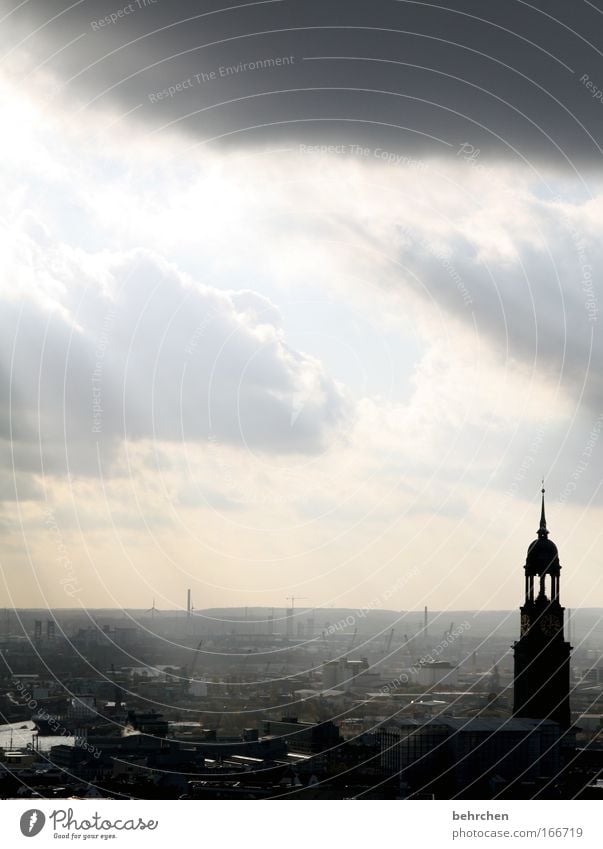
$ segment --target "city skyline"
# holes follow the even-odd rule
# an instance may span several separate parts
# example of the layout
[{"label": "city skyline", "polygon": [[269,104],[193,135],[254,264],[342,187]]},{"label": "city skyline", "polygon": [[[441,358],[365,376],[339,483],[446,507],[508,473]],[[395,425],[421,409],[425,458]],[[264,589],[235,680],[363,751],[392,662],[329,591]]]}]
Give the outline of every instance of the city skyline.
[{"label": "city skyline", "polygon": [[[442,634],[442,614],[417,616],[370,609],[333,621],[329,611],[294,609],[294,596],[284,618],[248,616],[247,608],[231,620],[196,616],[189,590],[184,615],[159,611],[154,604],[140,616],[98,611],[55,610],[46,623],[30,610],[0,634],[2,724],[0,735],[0,786],[4,797],[135,799],[487,799],[599,799],[600,791],[601,614],[567,616],[567,630],[561,590],[559,550],[549,535],[543,486],[538,532],[528,545],[523,570],[515,570],[521,616],[476,612],[461,621],[456,616]],[[516,640],[509,646],[509,624]]]}]

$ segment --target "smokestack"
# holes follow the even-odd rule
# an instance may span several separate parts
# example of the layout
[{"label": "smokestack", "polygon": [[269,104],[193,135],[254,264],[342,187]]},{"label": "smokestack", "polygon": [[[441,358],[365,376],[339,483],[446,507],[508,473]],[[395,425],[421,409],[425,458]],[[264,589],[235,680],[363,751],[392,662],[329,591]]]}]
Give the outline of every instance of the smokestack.
[{"label": "smokestack", "polygon": [[187,591],[187,617],[191,617],[191,590],[190,587]]},{"label": "smokestack", "polygon": [[428,633],[428,610],[427,606],[425,606],[424,611],[424,631],[426,637]]}]

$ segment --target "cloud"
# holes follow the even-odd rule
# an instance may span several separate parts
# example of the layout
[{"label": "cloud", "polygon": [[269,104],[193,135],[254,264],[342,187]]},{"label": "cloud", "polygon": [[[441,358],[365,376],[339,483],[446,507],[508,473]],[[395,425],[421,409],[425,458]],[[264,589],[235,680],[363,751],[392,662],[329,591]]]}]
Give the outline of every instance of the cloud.
[{"label": "cloud", "polygon": [[[223,292],[196,282],[172,265],[145,250],[84,256],[62,246],[47,247],[30,238],[28,268],[44,282],[41,287],[32,286],[26,297],[4,296],[0,321],[0,361],[3,373],[1,437],[10,444],[16,466],[42,474],[68,471],[93,474],[98,468],[97,448],[111,452],[116,441],[150,439],[164,442],[213,440],[260,452],[310,454],[324,449],[331,432],[343,427],[352,410],[341,388],[329,376],[318,360],[288,346],[277,309],[266,297],[249,290]],[[299,396],[307,399],[300,411]],[[315,391],[306,397],[308,385]]]},{"label": "cloud", "polygon": [[[377,410],[373,423],[378,437],[412,443],[411,461],[428,462],[447,427],[460,434],[447,461],[457,469],[476,460],[469,449],[485,430],[506,430],[519,402],[529,423],[548,415],[560,440],[559,420],[577,404],[577,442],[600,409],[601,392],[598,271],[601,266],[600,185],[591,181],[592,199],[545,172],[538,183],[531,169],[459,157],[453,163],[387,164],[373,155],[318,156],[289,150],[268,157],[183,151],[169,164],[149,168],[166,153],[156,141],[147,149],[141,136],[128,148],[91,124],[86,132],[55,115],[45,141],[42,123],[31,122],[31,146],[55,164],[45,174],[34,168],[31,181],[39,190],[26,199],[8,178],[15,215],[4,237],[6,324],[19,327],[15,351],[9,333],[2,338],[4,369],[13,361],[11,422],[4,406],[3,435],[13,428],[13,451],[18,467],[63,472],[69,463],[91,475],[98,467],[97,441],[106,458],[120,439],[217,442],[262,452],[318,454],[348,425],[360,409],[317,358],[289,344],[277,303],[295,291],[302,298],[350,305],[390,333],[410,324],[420,342],[416,363],[404,364],[410,394],[401,407],[374,393],[375,363],[368,363],[364,393]],[[38,447],[38,393],[44,448]],[[9,148],[7,170],[19,154],[19,145]],[[381,453],[369,432],[364,444]]]},{"label": "cloud", "polygon": [[[313,0],[295,4],[281,2],[221,3],[217,9],[202,9],[195,2],[133,2],[127,14],[105,20],[117,11],[113,0],[65,5],[57,0],[35,0],[15,6],[3,2],[3,44],[7,67],[30,87],[47,87],[49,95],[89,112],[100,111],[117,116],[136,109],[135,120],[156,131],[169,124],[196,140],[218,139],[219,146],[252,146],[272,142],[359,143],[431,157],[454,154],[463,141],[499,157],[553,162],[570,172],[595,165],[602,152],[597,142],[597,115],[602,107],[582,81],[586,74],[595,92],[603,88],[603,61],[592,36],[600,24],[599,12],[591,3],[568,4],[562,0],[484,7],[470,0],[457,0],[452,9],[439,4],[404,2],[370,5],[360,0]],[[257,68],[258,62],[290,56],[292,63]]]},{"label": "cloud", "polygon": [[[390,310],[411,316],[420,336],[431,341],[453,336],[461,326],[477,347],[494,351],[501,364],[518,364],[530,380],[546,382],[593,412],[600,410],[603,385],[602,293],[599,281],[603,260],[601,213],[603,189],[600,183],[591,183],[592,196],[569,197],[548,173],[536,184],[528,168],[436,162],[421,170],[391,167],[332,156],[324,170],[329,196],[320,207],[321,236],[311,235],[304,244],[308,252],[311,242],[322,261],[329,254],[329,271],[339,262],[339,275],[348,292],[372,284],[389,299]],[[306,180],[300,181],[299,204],[311,208],[318,167],[309,161]],[[304,238],[294,224],[292,238]]]}]

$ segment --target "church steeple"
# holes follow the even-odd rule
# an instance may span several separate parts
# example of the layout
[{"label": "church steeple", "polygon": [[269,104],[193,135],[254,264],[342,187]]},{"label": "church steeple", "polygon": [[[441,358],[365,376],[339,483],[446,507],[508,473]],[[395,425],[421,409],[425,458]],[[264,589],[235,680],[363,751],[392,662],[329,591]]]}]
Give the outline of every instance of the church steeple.
[{"label": "church steeple", "polygon": [[515,668],[514,693],[514,716],[537,719],[554,719],[565,729],[570,725],[569,684],[569,665],[570,647],[564,638],[564,609],[560,603],[560,566],[557,546],[550,540],[546,522],[544,495],[544,481],[541,492],[541,511],[538,538],[531,543],[528,549],[525,566],[525,599],[521,609],[521,626],[520,639],[514,644]]},{"label": "church steeple", "polygon": [[544,482],[541,490],[542,496],[541,510],[540,525],[538,532],[538,538],[541,539],[548,537],[549,532],[546,525],[545,508],[545,502],[544,497],[545,493]]}]

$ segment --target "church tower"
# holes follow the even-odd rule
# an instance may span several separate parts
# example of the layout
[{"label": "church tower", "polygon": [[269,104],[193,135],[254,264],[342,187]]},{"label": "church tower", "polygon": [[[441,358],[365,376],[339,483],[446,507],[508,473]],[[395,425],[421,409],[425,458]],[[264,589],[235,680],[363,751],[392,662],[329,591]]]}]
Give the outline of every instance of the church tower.
[{"label": "church tower", "polygon": [[557,547],[548,537],[545,514],[544,493],[543,487],[541,516],[537,539],[529,545],[525,567],[525,599],[521,609],[521,631],[519,640],[514,644],[514,716],[538,719],[548,719],[558,722],[563,730],[570,726],[570,670],[569,666],[570,644],[564,640],[564,609],[560,604],[560,566]]}]

